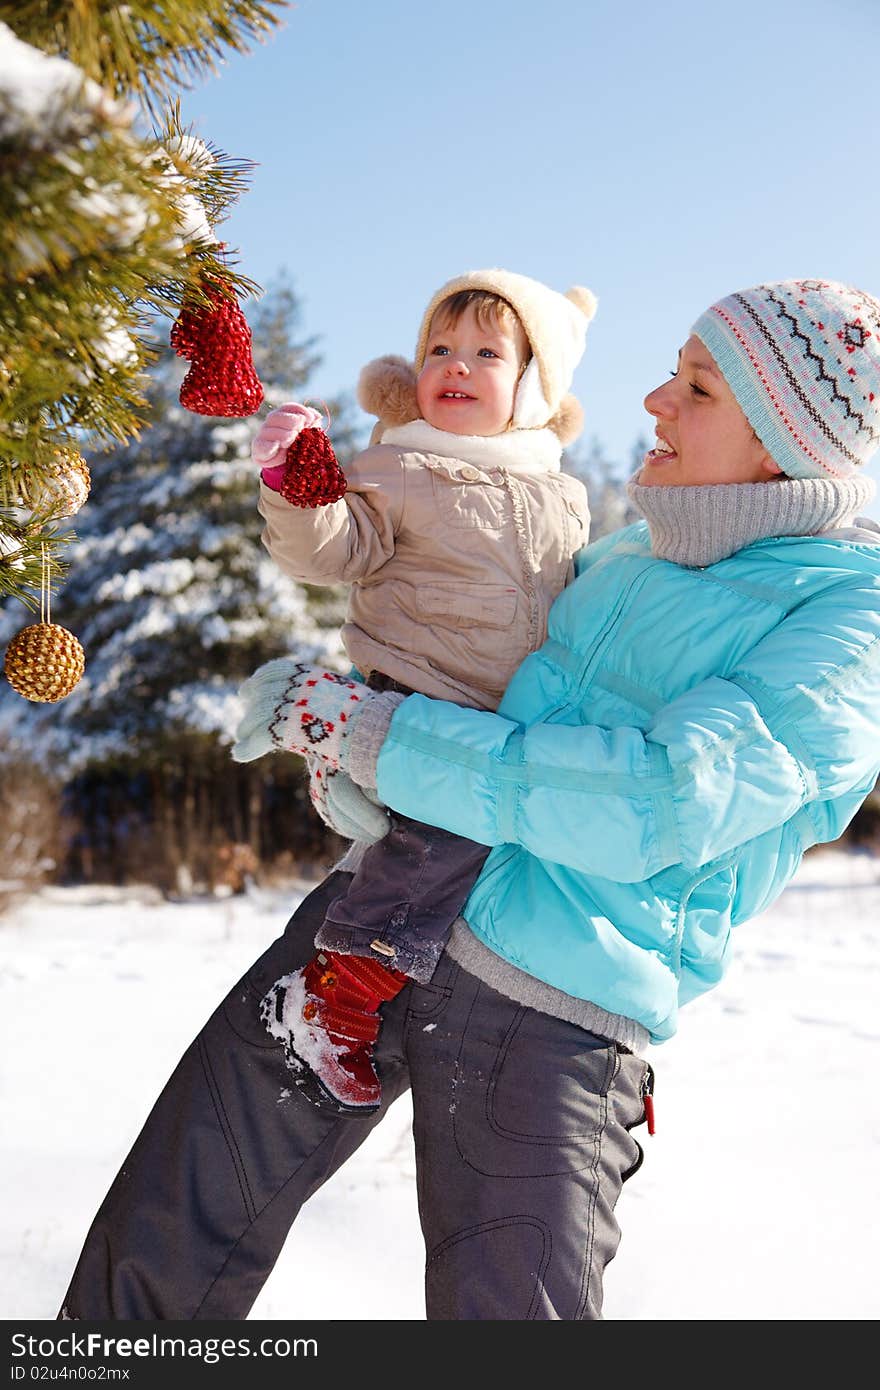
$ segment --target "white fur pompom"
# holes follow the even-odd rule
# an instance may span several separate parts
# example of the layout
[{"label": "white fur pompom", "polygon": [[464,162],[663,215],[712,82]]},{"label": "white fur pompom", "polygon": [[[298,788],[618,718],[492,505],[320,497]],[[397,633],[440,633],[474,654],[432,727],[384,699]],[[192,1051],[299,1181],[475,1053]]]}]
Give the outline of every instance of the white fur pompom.
[{"label": "white fur pompom", "polygon": [[557,412],[548,422],[548,428],[555,433],[563,448],[574,442],[582,432],[584,424],[584,413],[579,401],[571,393],[563,397]]},{"label": "white fur pompom", "polygon": [[386,355],[369,363],[361,370],[357,390],[357,401],[366,412],[377,417],[389,426],[402,425],[420,417],[416,397],[416,374],[413,364],[400,356]]},{"label": "white fur pompom", "polygon": [[574,286],[566,290],[565,297],[573,303],[584,315],[589,323],[594,316],[598,306],[597,298],[591,290],[583,286]]}]

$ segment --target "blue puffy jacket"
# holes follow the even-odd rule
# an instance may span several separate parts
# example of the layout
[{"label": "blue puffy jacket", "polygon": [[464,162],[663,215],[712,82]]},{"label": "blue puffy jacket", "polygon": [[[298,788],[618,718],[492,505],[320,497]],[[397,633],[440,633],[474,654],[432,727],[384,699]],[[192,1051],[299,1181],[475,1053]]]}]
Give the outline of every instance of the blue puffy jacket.
[{"label": "blue puffy jacket", "polygon": [[653,558],[644,521],[588,546],[577,558],[578,576],[551,608],[547,641],[516,673],[496,714],[413,695],[399,705],[378,761],[378,792],[384,802],[406,814],[494,847],[462,913],[484,944],[530,974],[602,1008],[640,1021],[657,1043],[676,1032],[678,1007],[718,983],[728,962],[732,928],[766,908],[789,882],[808,846],[838,838],[880,774],[880,545],[823,537],[762,540],[703,570]]}]

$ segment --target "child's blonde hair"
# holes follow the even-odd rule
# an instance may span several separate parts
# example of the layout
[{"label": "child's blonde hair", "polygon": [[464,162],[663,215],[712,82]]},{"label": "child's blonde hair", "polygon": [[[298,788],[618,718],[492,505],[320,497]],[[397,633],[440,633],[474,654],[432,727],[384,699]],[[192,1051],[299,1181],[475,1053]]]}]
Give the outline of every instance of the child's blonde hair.
[{"label": "child's blonde hair", "polygon": [[520,359],[520,375],[532,357],[531,345],[520,318],[510,303],[497,294],[479,289],[457,291],[438,305],[432,317],[432,326],[439,320],[454,327],[469,308],[473,308],[477,322],[483,329],[493,325],[503,324],[512,330],[517,340],[517,348]]},{"label": "child's blonde hair", "polygon": [[455,325],[464,312],[472,306],[478,324],[514,327],[520,363],[512,419],[515,429],[551,429],[564,447],[572,443],[583,429],[583,411],[569,390],[572,374],[583,352],[587,328],[596,310],[596,297],[585,287],[573,286],[563,295],[533,279],[498,268],[470,271],[447,282],[434,293],[424,310],[412,362],[395,355],[378,359],[363,368],[358,383],[358,402],[366,412],[376,416],[385,430],[418,419],[417,381],[426,359],[429,334],[439,310]]}]

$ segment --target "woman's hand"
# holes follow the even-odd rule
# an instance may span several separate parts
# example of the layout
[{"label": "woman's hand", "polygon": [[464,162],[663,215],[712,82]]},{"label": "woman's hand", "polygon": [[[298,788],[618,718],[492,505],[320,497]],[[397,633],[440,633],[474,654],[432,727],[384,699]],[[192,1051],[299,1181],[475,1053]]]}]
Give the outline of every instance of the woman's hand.
[{"label": "woman's hand", "polygon": [[377,692],[338,673],[289,658],[279,658],[260,667],[238,690],[246,706],[237,729],[231,757],[238,762],[249,762],[274,749],[291,752],[306,758],[313,757],[328,770],[343,770],[361,787],[375,788],[377,758],[394,713],[404,696],[391,692]]},{"label": "woman's hand", "polygon": [[313,805],[321,818],[328,827],[342,837],[361,843],[372,843],[385,837],[390,828],[390,821],[384,809],[378,804],[343,771],[330,769],[315,756],[307,756],[305,760],[309,773],[309,794]]},{"label": "woman's hand", "polygon": [[238,690],[245,703],[245,711],[237,729],[232,755],[237,762],[248,762],[275,748],[304,756],[313,755],[329,768],[338,769],[342,763],[344,745],[354,726],[360,707],[374,695],[368,688],[335,672],[289,658],[279,658],[260,667]]}]

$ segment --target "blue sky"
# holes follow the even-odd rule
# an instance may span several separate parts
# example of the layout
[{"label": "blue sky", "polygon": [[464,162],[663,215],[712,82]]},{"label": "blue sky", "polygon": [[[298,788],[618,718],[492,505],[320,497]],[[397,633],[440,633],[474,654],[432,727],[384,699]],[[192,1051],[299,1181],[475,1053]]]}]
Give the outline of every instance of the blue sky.
[{"label": "blue sky", "polygon": [[[240,252],[240,270],[265,286],[285,268],[303,302],[303,332],[318,334],[325,361],[313,381],[316,396],[354,388],[362,364],[384,351],[412,355],[421,312],[438,285],[464,270],[497,265],[534,276],[561,290],[580,282],[596,292],[600,306],[573,386],[587,413],[586,431],[623,462],[640,433],[651,433],[642,398],[669,371],[697,313],[722,294],[768,279],[815,276],[844,280],[880,294],[880,185],[876,171],[880,125],[873,60],[880,44],[878,0],[743,0],[723,6],[686,0],[481,0],[445,6],[402,0],[301,0],[270,38],[182,96],[183,117],[198,134],[234,155],[257,161],[252,183],[219,234]],[[880,459],[868,471],[880,479]]]}]

